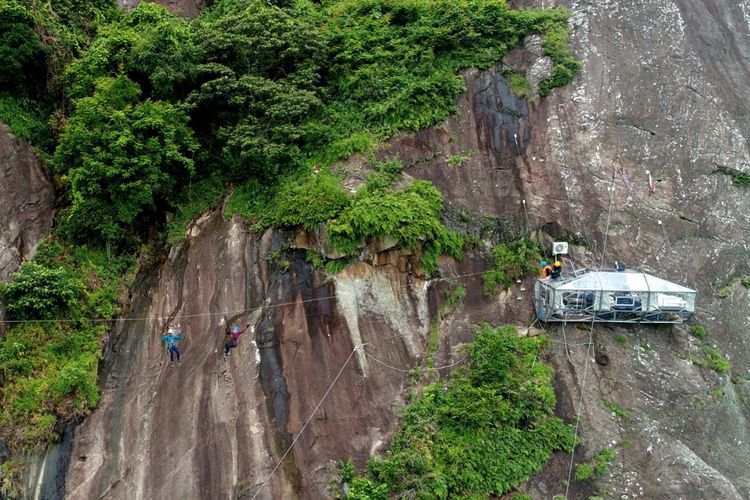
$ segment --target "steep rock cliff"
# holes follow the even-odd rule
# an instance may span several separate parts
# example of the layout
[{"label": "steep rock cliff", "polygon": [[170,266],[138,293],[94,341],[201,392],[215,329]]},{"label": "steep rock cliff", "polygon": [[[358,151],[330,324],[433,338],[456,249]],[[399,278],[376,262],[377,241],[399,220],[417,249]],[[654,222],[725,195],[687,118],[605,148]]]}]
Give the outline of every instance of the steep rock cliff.
[{"label": "steep rock cliff", "polygon": [[[33,257],[39,242],[48,232],[52,224],[54,214],[55,192],[49,173],[28,143],[12,134],[6,125],[0,124],[0,193],[0,281],[7,281],[23,260]],[[4,319],[6,310],[0,301],[0,319]]]},{"label": "steep rock cliff", "polygon": [[[391,365],[408,369],[421,353],[429,321],[427,314],[427,283],[398,269],[413,257],[395,252],[378,265],[356,264],[330,280],[299,257],[305,252],[290,250],[286,263],[266,259],[286,241],[279,234],[252,235],[239,221],[226,221],[216,212],[201,219],[192,227],[189,242],[172,250],[166,262],[140,285],[132,317],[119,322],[107,353],[104,391],[99,408],[77,429],[66,493],[71,498],[227,498],[234,494],[253,493],[272,471],[277,461],[343,366],[339,379],[292,452],[290,460],[272,476],[259,498],[288,497],[301,490],[308,498],[323,495],[328,478],[325,469],[328,460],[354,455],[363,460],[394,426],[393,410],[400,405],[400,385],[406,375],[374,363],[365,352]],[[169,366],[161,337],[169,323],[179,322],[183,332],[181,365]],[[222,357],[225,336],[221,318],[226,313],[231,323],[252,325],[227,360]],[[353,349],[365,343],[365,351]]]},{"label": "steep rock cliff", "polygon": [[[713,343],[734,363],[730,377],[693,364],[704,355],[705,343],[689,336],[684,328],[587,328],[549,329],[554,341],[561,411],[572,420],[580,410],[582,443],[575,460],[582,463],[607,446],[618,450],[611,472],[594,486],[572,482],[568,496],[584,498],[597,492],[652,498],[750,498],[750,486],[743,464],[750,462],[749,356],[750,292],[733,278],[749,275],[750,197],[746,188],[735,186],[720,166],[748,173],[748,53],[750,45],[748,8],[719,2],[653,1],[628,6],[615,2],[574,2],[574,45],[585,66],[574,84],[532,107],[528,117],[508,97],[492,72],[467,75],[469,92],[462,97],[460,115],[441,127],[403,138],[392,146],[412,165],[409,174],[430,179],[445,193],[454,210],[523,219],[560,239],[571,239],[582,244],[574,253],[578,265],[612,265],[617,260],[700,290],[697,320],[706,325]],[[569,457],[558,457],[531,484],[530,492],[540,499],[565,492]],[[536,69],[534,40],[528,40],[526,51],[508,58],[508,63],[531,76]],[[612,414],[604,402],[616,402],[631,413],[626,419]],[[531,283],[525,283],[510,291],[508,299],[526,295]],[[451,166],[448,159],[472,151],[470,160]],[[519,322],[499,309],[496,321]],[[508,113],[518,115],[518,126],[508,125]],[[648,188],[648,171],[656,181],[654,193]],[[612,360],[605,366],[593,360]]]},{"label": "steep rock cliff", "polygon": [[[464,212],[473,220],[496,216],[488,238],[505,238],[525,226],[540,227],[553,236],[575,239],[574,256],[580,265],[623,262],[699,289],[699,320],[707,326],[710,340],[734,362],[731,378],[694,364],[704,347],[681,328],[550,328],[561,414],[571,421],[581,413],[576,462],[588,460],[604,446],[618,450],[609,473],[593,484],[571,481],[568,498],[584,498],[597,492],[643,498],[749,498],[750,486],[743,465],[750,462],[747,311],[750,293],[738,284],[725,299],[715,293],[738,276],[749,274],[750,196],[717,169],[720,165],[748,172],[748,10],[743,4],[685,0],[653,0],[630,5],[609,1],[573,2],[574,44],[585,66],[575,83],[546,99],[529,105],[511,95],[499,71],[468,71],[459,114],[439,127],[397,138],[379,153],[401,157],[410,176],[431,179],[445,194],[449,215]],[[487,263],[480,248],[459,263],[444,260],[439,281],[408,273],[413,256],[387,250],[330,278],[303,262],[301,250],[283,250],[288,238],[274,232],[253,236],[239,221],[227,221],[215,212],[196,222],[186,243],[141,277],[131,316],[118,322],[104,363],[102,403],[76,431],[66,485],[68,498],[219,498],[254,495],[301,429],[305,428],[283,465],[273,473],[258,498],[324,496],[329,460],[352,456],[359,463],[382,444],[396,424],[406,373],[422,355],[432,317],[444,289],[453,282],[467,286],[465,302],[443,323],[439,362],[457,360],[455,347],[471,339],[471,325],[479,320],[528,324],[532,319],[528,279],[495,299],[482,295],[480,275]],[[570,456],[560,454],[525,487],[536,499],[564,493]],[[182,366],[169,367],[160,338],[169,322],[180,322],[184,331]],[[226,364],[221,357],[223,335],[219,320],[225,311],[232,321],[252,326]],[[533,37],[507,63],[534,76],[546,69]],[[335,379],[336,383],[305,429],[306,421]],[[627,410],[629,416],[613,415],[604,400]],[[655,192],[648,190],[646,169],[655,179]]]},{"label": "steep rock cliff", "polygon": [[32,257],[40,240],[47,234],[53,220],[55,196],[50,174],[40,161],[28,143],[12,134],[7,126],[0,124],[0,186],[0,280],[7,280],[12,272],[16,270],[21,261]]}]

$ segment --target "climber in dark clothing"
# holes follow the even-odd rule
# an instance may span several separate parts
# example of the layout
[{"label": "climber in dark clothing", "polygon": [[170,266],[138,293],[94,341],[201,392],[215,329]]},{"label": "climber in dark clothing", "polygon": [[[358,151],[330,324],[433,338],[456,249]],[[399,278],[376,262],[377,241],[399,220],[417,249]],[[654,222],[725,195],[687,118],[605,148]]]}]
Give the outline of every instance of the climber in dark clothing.
[{"label": "climber in dark clothing", "polygon": [[562,269],[561,264],[559,261],[555,261],[552,269],[551,278],[554,279],[559,279],[561,276]]},{"label": "climber in dark clothing", "polygon": [[162,340],[166,342],[168,351],[170,358],[170,363],[174,362],[174,357],[176,353],[178,363],[180,360],[180,353],[176,345],[176,341],[180,339],[180,335],[176,335],[170,331],[168,335],[163,335]]},{"label": "climber in dark clothing", "polygon": [[229,354],[231,349],[237,346],[237,342],[240,335],[248,329],[250,325],[246,325],[244,329],[240,329],[239,325],[232,325],[231,330],[228,326],[226,330],[226,335],[230,336],[230,340],[225,346],[225,351],[224,355],[226,358]]}]

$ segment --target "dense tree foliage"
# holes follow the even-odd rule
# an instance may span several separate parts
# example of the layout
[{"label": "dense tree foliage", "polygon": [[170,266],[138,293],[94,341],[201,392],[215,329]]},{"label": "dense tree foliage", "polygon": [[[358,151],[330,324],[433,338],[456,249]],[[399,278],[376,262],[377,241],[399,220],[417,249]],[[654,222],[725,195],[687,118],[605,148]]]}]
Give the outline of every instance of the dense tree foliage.
[{"label": "dense tree foliage", "polygon": [[152,3],[142,3],[129,15],[124,17],[118,22],[103,27],[93,43],[83,56],[75,61],[66,69],[65,76],[68,96],[74,99],[93,95],[98,79],[105,76],[116,77],[124,73],[140,87],[143,98],[175,100],[185,96],[184,92],[194,83],[198,54],[194,46],[192,32],[188,21],[171,15],[160,6]]},{"label": "dense tree foliage", "polygon": [[185,106],[159,101],[139,101],[140,91],[139,86],[125,76],[115,78],[103,77],[96,81],[94,95],[76,100],[76,110],[66,127],[55,155],[55,166],[70,186],[72,199],[71,207],[63,217],[61,225],[68,236],[75,239],[102,241],[120,241],[125,239],[143,224],[143,216],[166,206],[174,198],[177,187],[196,172],[192,156],[198,146],[188,125],[188,117]]},{"label": "dense tree foliage", "polygon": [[12,93],[37,95],[45,87],[46,79],[46,58],[52,51],[51,47],[43,44],[38,34],[34,29],[34,22],[31,14],[18,4],[1,2],[0,7],[0,90],[10,91]]},{"label": "dense tree foliage", "polygon": [[114,0],[57,0],[53,2],[43,2],[39,0],[0,0],[0,122],[8,125],[15,134],[32,142],[44,156],[54,149],[54,129],[48,122],[57,122],[65,103],[65,94],[60,77],[66,65],[85,50],[98,25],[118,16]]},{"label": "dense tree foliage", "polygon": [[[117,303],[126,292],[134,259],[127,257],[110,257],[105,252],[81,247],[73,247],[51,240],[41,245],[34,262],[24,264],[8,283],[2,284],[2,294],[11,318],[26,320],[4,333],[0,345],[0,440],[15,450],[20,448],[33,449],[54,439],[65,420],[85,413],[98,402],[97,371],[103,333],[107,330],[107,322],[117,311]],[[62,318],[68,321],[46,321]]]},{"label": "dense tree foliage", "polygon": [[302,162],[301,151],[308,128],[307,122],[311,114],[321,106],[319,80],[320,66],[325,63],[325,42],[311,10],[283,9],[262,1],[223,1],[205,15],[196,28],[196,44],[202,50],[202,63],[199,67],[200,85],[189,99],[196,105],[193,115],[203,141],[216,155],[229,178],[235,182],[255,178],[272,185],[280,175],[298,170]]},{"label": "dense tree foliage", "polygon": [[[438,122],[455,110],[456,97],[465,87],[458,70],[468,66],[486,67],[497,61],[528,32],[554,33],[548,45],[560,57],[569,55],[564,50],[566,12],[559,10],[511,10],[503,0],[367,0],[272,2],[256,0],[220,0],[194,23],[173,17],[156,4],[142,3],[130,14],[102,27],[89,49],[69,66],[64,76],[73,110],[62,134],[54,165],[71,190],[72,207],[66,220],[84,222],[62,225],[69,235],[79,239],[118,240],[131,232],[132,221],[143,213],[161,208],[178,211],[179,194],[168,196],[188,172],[197,186],[214,186],[216,182],[247,183],[254,196],[272,200],[277,194],[289,203],[284,209],[292,213],[305,199],[289,197],[288,185],[309,175],[313,167],[323,168],[403,129],[418,129]],[[140,91],[127,102],[128,109],[115,109],[103,93],[102,82],[128,80]],[[144,136],[133,129],[143,112],[164,127],[163,136],[141,151],[132,150]],[[252,217],[284,225],[296,223],[310,227],[321,215],[302,220],[298,217],[268,217],[250,210],[255,202],[238,211]],[[564,84],[573,72],[556,71],[554,85]],[[204,155],[193,158],[194,136]],[[136,176],[147,188],[137,194]],[[369,208],[388,210],[384,203]],[[206,207],[190,203],[195,210]]]},{"label": "dense tree foliage", "polygon": [[486,294],[491,294],[508,289],[516,279],[521,279],[537,268],[537,264],[541,259],[545,249],[538,241],[528,238],[523,238],[519,240],[495,245],[492,249],[494,264],[483,276],[484,290]]},{"label": "dense tree foliage", "polygon": [[0,291],[2,298],[8,305],[8,311],[13,318],[25,320],[32,319],[52,319],[66,317],[71,310],[77,306],[83,295],[84,285],[74,275],[69,268],[51,268],[43,266],[35,262],[26,262],[21,265],[19,272],[13,274],[12,281],[5,283],[0,283]]}]

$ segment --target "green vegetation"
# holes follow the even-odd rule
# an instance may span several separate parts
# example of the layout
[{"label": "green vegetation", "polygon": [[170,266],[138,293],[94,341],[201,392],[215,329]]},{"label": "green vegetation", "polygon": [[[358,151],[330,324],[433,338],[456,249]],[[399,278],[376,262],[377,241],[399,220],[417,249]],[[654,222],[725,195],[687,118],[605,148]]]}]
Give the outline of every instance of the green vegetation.
[{"label": "green vegetation", "polygon": [[177,188],[194,174],[195,168],[192,157],[198,146],[188,125],[188,116],[185,108],[160,101],[139,101],[140,90],[137,84],[125,76],[114,78],[104,77],[96,81],[94,95],[76,100],[76,113],[72,116],[60,138],[54,161],[57,171],[70,186],[72,201],[71,206],[61,218],[62,233],[75,241],[126,241],[144,227],[144,220],[165,206],[171,206]]},{"label": "green vegetation", "polygon": [[707,335],[707,333],[704,325],[700,324],[695,324],[690,327],[689,333],[694,337],[700,339],[705,339]]},{"label": "green vegetation", "polygon": [[520,279],[535,269],[544,250],[537,241],[527,238],[505,244],[494,245],[492,251],[495,263],[492,268],[483,275],[484,289],[485,293],[490,295],[510,287],[515,279]]},{"label": "green vegetation", "polygon": [[69,267],[47,267],[34,262],[26,262],[21,265],[20,270],[12,275],[12,281],[5,283],[0,283],[0,292],[4,301],[8,303],[8,311],[12,317],[20,320],[65,318],[69,316],[69,312],[77,306],[83,295],[84,285],[80,277],[76,276]]},{"label": "green vegetation", "polygon": [[186,190],[181,192],[176,202],[176,212],[173,219],[167,225],[167,238],[170,243],[175,244],[184,240],[186,236],[185,228],[201,213],[219,206],[225,195],[225,188],[219,177],[215,175],[209,178],[189,184]]},{"label": "green vegetation", "polygon": [[15,94],[31,92],[36,93],[42,92],[46,74],[45,59],[52,51],[51,47],[43,43],[35,29],[34,19],[29,11],[19,4],[4,1],[0,6],[0,90],[10,91]]},{"label": "green vegetation", "polygon": [[193,34],[188,20],[172,15],[161,6],[153,3],[142,3],[128,15],[122,16],[117,22],[101,27],[95,40],[84,54],[66,68],[64,76],[68,96],[75,100],[94,95],[97,91],[98,81],[103,78],[115,78],[126,76],[137,85],[144,98],[175,100],[184,96],[183,91],[194,83],[199,54],[194,44]]},{"label": "green vegetation", "polygon": [[312,231],[324,225],[329,242],[336,251],[351,257],[366,241],[381,237],[396,239],[402,247],[421,252],[422,267],[429,272],[435,269],[439,255],[447,254],[460,259],[463,254],[463,239],[460,234],[445,227],[439,219],[443,209],[441,194],[427,181],[416,181],[399,189],[392,186],[400,177],[401,163],[396,161],[375,164],[364,186],[352,196],[342,186],[340,176],[323,172],[305,177],[291,178],[283,183],[273,195],[257,184],[246,184],[228,203],[227,212],[230,216],[237,213],[253,220],[255,229],[270,227],[303,227]]},{"label": "green vegetation", "polygon": [[741,173],[732,176],[732,182],[735,186],[740,187],[745,187],[750,186],[750,174],[745,173]]},{"label": "green vegetation", "polygon": [[0,496],[7,498],[20,498],[23,492],[22,489],[23,486],[21,480],[23,470],[23,466],[20,460],[16,459],[11,459],[0,463]]},{"label": "green vegetation", "polygon": [[[85,414],[98,403],[97,370],[102,345],[101,339],[108,326],[108,320],[117,314],[119,300],[126,293],[133,259],[122,257],[108,258],[104,252],[84,247],[67,247],[53,240],[42,244],[34,261],[24,264],[10,282],[2,284],[1,290],[10,318],[26,320],[10,328],[0,340],[0,385],[4,388],[0,394],[0,440],[14,448],[34,449],[55,439],[61,426],[67,419]],[[68,321],[44,321],[50,319],[64,319]]]},{"label": "green vegetation", "polygon": [[[336,176],[326,171],[327,167],[404,129],[416,129],[438,123],[455,111],[457,95],[465,89],[460,68],[491,66],[528,33],[546,33],[552,57],[565,56],[567,11],[561,10],[511,10],[503,0],[379,0],[312,3],[304,0],[278,5],[258,0],[220,0],[195,22],[173,17],[156,4],[145,3],[102,28],[88,50],[66,68],[63,80],[72,101],[70,120],[60,122],[64,129],[54,164],[71,191],[72,206],[64,220],[65,235],[77,241],[122,241],[132,234],[133,217],[156,224],[165,212],[179,212],[179,205],[200,195],[183,196],[187,186],[207,187],[212,200],[214,189],[201,181],[210,178],[239,185],[229,206],[237,213],[250,213],[260,225],[313,226],[331,220],[347,203]],[[134,200],[133,178],[145,184]],[[107,140],[118,147],[108,151],[100,145]],[[182,210],[181,223],[195,210]],[[139,143],[149,144],[142,150],[132,150]],[[142,159],[153,156],[147,170]],[[324,170],[313,176],[313,167]],[[273,211],[265,214],[270,201]]]},{"label": "green vegetation", "polygon": [[510,90],[517,95],[521,97],[528,97],[531,91],[529,82],[523,75],[516,73],[510,73],[509,80]]},{"label": "green vegetation", "polygon": [[571,48],[568,44],[569,34],[569,30],[565,24],[556,24],[547,31],[543,45],[544,53],[552,59],[554,66],[553,71],[553,76],[549,79],[540,82],[539,87],[540,95],[545,96],[549,95],[553,88],[565,85],[574,78],[582,64],[573,56]]},{"label": "green vegetation", "polygon": [[604,399],[603,402],[604,406],[612,413],[624,419],[630,418],[630,414],[624,409],[615,403]]},{"label": "green vegetation", "polygon": [[578,464],[576,465],[575,478],[578,482],[588,481],[605,474],[617,453],[611,448],[604,448],[594,456],[591,462]]},{"label": "green vegetation", "polygon": [[305,260],[313,265],[314,269],[320,269],[325,270],[328,275],[335,275],[341,271],[350,263],[351,259],[347,258],[330,259],[314,250],[306,250]]},{"label": "green vegetation", "polygon": [[701,324],[696,324],[691,326],[689,333],[697,339],[701,340],[700,344],[702,345],[703,355],[698,357],[690,358],[694,364],[708,367],[720,374],[726,374],[731,370],[732,364],[718,349],[708,346],[707,339],[708,335],[705,326]]},{"label": "green vegetation", "polygon": [[693,359],[693,363],[702,366],[706,366],[721,374],[726,374],[731,370],[732,364],[718,349],[711,347],[704,347],[704,357]]},{"label": "green vegetation", "polygon": [[555,400],[552,384],[552,368],[538,359],[547,340],[543,337],[519,338],[515,327],[509,326],[494,328],[483,323],[477,331],[475,341],[467,350],[467,366],[454,372],[451,379],[426,386],[423,395],[405,408],[402,423],[384,456],[370,458],[365,475],[356,475],[351,466],[347,467],[348,498],[386,499],[400,494],[415,498],[450,498],[463,497],[482,498],[501,495],[512,490],[542,466],[554,450],[571,450],[574,445],[573,428],[553,416]]},{"label": "green vegetation", "polygon": [[730,296],[734,288],[737,284],[741,284],[744,288],[750,289],[750,275],[734,276],[725,286],[718,290],[717,295],[720,298],[726,298]]},{"label": "green vegetation", "polygon": [[0,5],[0,123],[7,123],[14,133],[30,141],[44,154],[52,152],[54,148],[53,129],[47,122],[57,122],[63,113],[58,109],[63,105],[65,95],[61,78],[64,67],[84,50],[99,25],[115,18],[118,14],[114,0],[57,0],[53,2],[43,2],[36,0],[1,0]]},{"label": "green vegetation", "polygon": [[330,88],[337,99],[326,106],[320,121],[335,141],[348,137],[355,130],[373,130],[381,139],[400,129],[419,129],[441,121],[455,110],[457,96],[465,87],[457,71],[468,66],[486,68],[498,61],[528,33],[553,33],[553,37],[560,38],[559,30],[564,28],[568,13],[562,9],[540,10],[511,10],[503,0],[432,0],[421,2],[402,0],[347,0],[331,3],[326,13],[331,18],[325,27],[328,35],[326,41],[331,53]]},{"label": "green vegetation", "polygon": [[34,101],[27,99],[22,99],[14,98],[6,94],[0,93],[0,123],[7,124],[13,134],[26,140],[46,150],[51,144],[51,130],[47,123],[45,123],[46,117],[44,110]]},{"label": "green vegetation", "polygon": [[271,191],[256,183],[247,183],[239,188],[229,202],[226,209],[227,216],[238,214],[254,222],[253,226],[257,231],[270,227],[303,227],[308,230],[315,230],[321,225],[334,218],[343,210],[351,205],[351,196],[343,189],[340,176],[328,173],[320,173],[315,175],[296,177],[292,177],[282,182],[275,191]]},{"label": "green vegetation", "polygon": [[451,157],[446,160],[447,164],[452,166],[457,165],[462,165],[470,160],[474,156],[475,152],[473,149],[469,149]]},{"label": "green vegetation", "polygon": [[437,267],[437,260],[440,255],[447,254],[459,259],[463,257],[463,239],[460,234],[445,227],[440,220],[442,209],[442,195],[427,181],[416,181],[409,186],[395,190],[362,190],[355,196],[351,205],[340,213],[334,222],[328,224],[328,233],[330,242],[335,249],[346,254],[352,254],[364,240],[382,236],[391,237],[399,241],[401,246],[414,250],[422,249],[421,264],[428,273]]},{"label": "green vegetation", "polygon": [[724,174],[730,177],[734,186],[741,187],[746,187],[750,186],[750,174],[736,169],[728,166],[717,165],[717,172]]}]

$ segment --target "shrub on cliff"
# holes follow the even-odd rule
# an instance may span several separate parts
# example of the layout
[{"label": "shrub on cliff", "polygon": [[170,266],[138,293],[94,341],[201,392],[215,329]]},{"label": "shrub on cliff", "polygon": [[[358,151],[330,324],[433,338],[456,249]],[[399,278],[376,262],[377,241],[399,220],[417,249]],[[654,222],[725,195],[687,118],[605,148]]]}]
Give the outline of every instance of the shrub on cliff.
[{"label": "shrub on cliff", "polygon": [[507,326],[496,328],[484,324],[479,326],[474,342],[467,350],[467,366],[454,372],[450,379],[427,386],[419,399],[405,408],[401,424],[385,454],[369,460],[366,475],[356,477],[349,473],[349,498],[364,498],[375,493],[371,498],[386,498],[406,493],[413,498],[483,498],[502,495],[517,486],[542,466],[554,450],[571,450],[575,439],[572,427],[553,416],[555,404],[551,367],[538,359],[546,343],[545,337],[519,338],[515,327]]},{"label": "shrub on cliff", "polygon": [[127,281],[133,261],[129,258],[107,256],[105,252],[79,247],[66,247],[54,241],[47,241],[40,246],[34,261],[25,264],[10,283],[3,285],[12,317],[27,320],[10,327],[0,341],[0,440],[15,450],[22,448],[35,449],[54,440],[61,426],[67,419],[87,413],[98,401],[97,373],[103,337],[107,330],[107,321],[117,314],[119,300],[127,289]]},{"label": "shrub on cliff", "polygon": [[568,45],[569,31],[565,25],[558,24],[552,26],[546,31],[545,40],[543,44],[544,53],[552,59],[553,63],[553,74],[551,78],[542,81],[539,85],[539,89],[540,95],[545,96],[551,94],[553,88],[565,85],[573,79],[580,69],[581,63],[572,53],[570,46]]},{"label": "shrub on cliff", "polygon": [[537,241],[527,238],[505,244],[497,244],[492,249],[494,264],[483,276],[485,294],[492,294],[510,287],[515,279],[523,278],[535,268],[544,250]]},{"label": "shrub on cliff", "polygon": [[375,192],[364,190],[354,198],[352,205],[343,211],[328,225],[328,233],[332,246],[339,251],[348,254],[353,253],[361,242],[378,237],[388,236],[398,241],[400,246],[413,250],[422,250],[422,265],[428,271],[432,271],[437,265],[437,258],[445,253],[460,259],[463,255],[463,238],[456,232],[444,226],[439,219],[442,209],[442,194],[427,181],[416,181],[409,186],[401,189]]},{"label": "shrub on cliff", "polygon": [[13,319],[25,320],[34,319],[47,319],[67,317],[69,312],[78,306],[83,296],[84,286],[81,280],[69,268],[59,268],[43,266],[34,262],[26,262],[21,265],[19,272],[14,273],[10,282],[0,283],[0,290],[3,299],[7,304],[8,312]]}]

